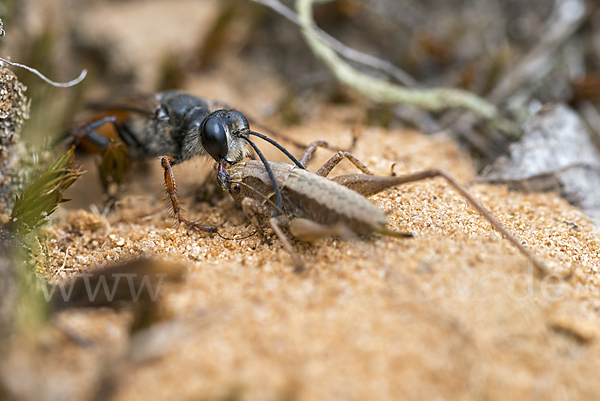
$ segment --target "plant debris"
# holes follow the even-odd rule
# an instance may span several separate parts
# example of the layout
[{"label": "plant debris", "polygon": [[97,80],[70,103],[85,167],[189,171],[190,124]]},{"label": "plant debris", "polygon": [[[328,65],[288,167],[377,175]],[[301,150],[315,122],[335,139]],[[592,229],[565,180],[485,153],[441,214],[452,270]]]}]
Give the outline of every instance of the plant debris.
[{"label": "plant debris", "polygon": [[511,145],[507,155],[501,157],[483,173],[483,178],[486,182],[507,184],[514,189],[526,191],[556,191],[570,203],[580,208],[599,225],[600,221],[600,152],[596,147],[584,122],[573,110],[564,105],[547,105],[524,124],[524,134],[520,141]]},{"label": "plant debris", "polygon": [[23,123],[29,116],[30,101],[25,95],[26,88],[17,78],[13,72],[5,68],[0,68],[0,215],[11,210],[14,201],[13,190],[15,185],[16,171],[18,163],[17,156],[16,145],[19,139]]},{"label": "plant debris", "polygon": [[13,231],[23,236],[44,223],[60,203],[67,201],[62,194],[68,188],[78,179],[82,172],[72,168],[74,159],[74,149],[72,148],[60,157],[50,169],[42,175],[39,179],[29,186],[21,196],[17,198],[16,202],[11,214],[10,225]]}]

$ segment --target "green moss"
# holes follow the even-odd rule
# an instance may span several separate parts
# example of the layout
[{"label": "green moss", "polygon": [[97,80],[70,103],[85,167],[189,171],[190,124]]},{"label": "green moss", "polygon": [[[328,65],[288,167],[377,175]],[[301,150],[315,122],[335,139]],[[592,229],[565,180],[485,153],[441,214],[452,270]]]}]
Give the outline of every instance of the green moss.
[{"label": "green moss", "polygon": [[72,169],[74,158],[74,149],[72,148],[60,157],[49,170],[44,173],[41,177],[28,187],[22,195],[18,197],[11,215],[11,227],[13,231],[21,236],[25,235],[35,228],[43,224],[60,203],[66,201],[62,196],[63,192],[74,183],[81,174],[81,171]]}]

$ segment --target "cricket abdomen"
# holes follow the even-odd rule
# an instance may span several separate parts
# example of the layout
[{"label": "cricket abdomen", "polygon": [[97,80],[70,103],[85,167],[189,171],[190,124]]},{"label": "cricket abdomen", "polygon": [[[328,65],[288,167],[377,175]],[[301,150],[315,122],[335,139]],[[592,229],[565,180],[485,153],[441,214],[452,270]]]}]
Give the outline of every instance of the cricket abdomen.
[{"label": "cricket abdomen", "polygon": [[287,200],[294,203],[300,213],[305,213],[296,217],[307,218],[321,224],[330,225],[342,223],[358,234],[365,234],[374,232],[387,226],[387,219],[384,212],[365,197],[345,187],[318,175],[295,168],[290,173],[282,192],[287,192]]}]

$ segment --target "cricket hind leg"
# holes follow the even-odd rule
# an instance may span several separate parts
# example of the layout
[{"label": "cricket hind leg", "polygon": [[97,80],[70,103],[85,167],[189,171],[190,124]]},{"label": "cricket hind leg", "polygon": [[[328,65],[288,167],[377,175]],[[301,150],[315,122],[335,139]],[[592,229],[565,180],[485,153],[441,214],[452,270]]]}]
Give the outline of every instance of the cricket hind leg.
[{"label": "cricket hind leg", "polygon": [[164,179],[167,193],[171,202],[173,218],[176,218],[179,223],[182,223],[189,227],[200,231],[212,233],[217,233],[218,228],[214,226],[209,226],[187,220],[183,216],[182,209],[177,196],[177,188],[172,169],[172,165],[175,163],[175,159],[171,156],[164,156],[161,161],[161,164],[164,170]]},{"label": "cricket hind leg", "polygon": [[104,188],[109,197],[109,201],[115,198],[119,188],[131,167],[131,157],[126,146],[123,142],[119,141],[116,142],[110,141],[101,151],[102,160],[99,166],[100,177]]},{"label": "cricket hind leg", "polygon": [[443,170],[437,169],[432,169],[402,176],[386,177],[368,176],[359,174],[335,177],[333,180],[367,196],[374,194],[391,187],[432,178],[441,177],[447,181],[459,194],[465,198],[472,207],[476,210],[499,232],[505,237],[525,256],[533,263],[539,274],[546,275],[550,273],[545,264],[536,258],[530,249],[526,247],[485,208],[455,179]]},{"label": "cricket hind leg", "polygon": [[[540,275],[546,275],[550,273],[545,264],[536,258],[532,252],[515,237],[456,180],[447,173],[439,169],[431,169],[409,175],[385,177],[374,176],[357,158],[347,152],[340,151],[321,167],[317,174],[326,177],[336,165],[345,158],[346,158],[366,174],[356,174],[344,175],[332,178],[333,181],[366,196],[370,196],[389,188],[407,183],[438,177],[442,177],[460,194],[499,232],[504,236],[525,256],[530,259]],[[313,147],[309,146],[302,160],[310,160],[318,147],[328,146],[321,141],[317,141]],[[381,234],[399,236],[411,236],[409,234],[390,232],[381,232]]]}]

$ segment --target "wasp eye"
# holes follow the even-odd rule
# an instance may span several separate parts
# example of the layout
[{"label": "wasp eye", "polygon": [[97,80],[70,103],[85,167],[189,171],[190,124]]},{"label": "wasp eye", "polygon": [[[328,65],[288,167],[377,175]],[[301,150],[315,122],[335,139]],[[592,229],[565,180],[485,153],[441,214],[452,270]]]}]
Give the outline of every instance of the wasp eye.
[{"label": "wasp eye", "polygon": [[240,184],[234,184],[231,188],[230,192],[235,195],[239,194],[241,190],[241,188]]},{"label": "wasp eye", "polygon": [[226,157],[228,150],[227,136],[223,125],[216,117],[208,117],[203,123],[201,129],[201,140],[204,148],[210,156],[217,161],[220,161]]}]

